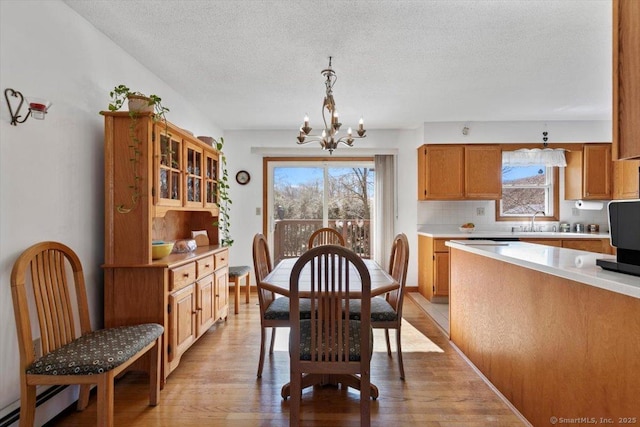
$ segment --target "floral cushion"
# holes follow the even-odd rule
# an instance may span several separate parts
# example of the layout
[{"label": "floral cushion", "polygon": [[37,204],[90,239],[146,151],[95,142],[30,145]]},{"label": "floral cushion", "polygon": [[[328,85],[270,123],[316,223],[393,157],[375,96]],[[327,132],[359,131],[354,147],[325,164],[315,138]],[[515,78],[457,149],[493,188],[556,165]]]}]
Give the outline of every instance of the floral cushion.
[{"label": "floral cushion", "polygon": [[[361,338],[361,331],[360,321],[355,320],[351,320],[348,322],[349,332],[349,361],[359,361],[361,357]],[[301,320],[300,325],[300,360],[311,360],[311,320]],[[370,327],[370,352],[369,357],[371,357],[373,353],[373,331]],[[337,340],[336,336],[333,340]],[[291,338],[290,343],[293,341]],[[346,325],[347,323],[342,324]]]},{"label": "floral cushion", "polygon": [[[375,297],[371,299],[371,322],[381,322],[397,320],[398,314],[389,303],[383,297]],[[353,320],[360,320],[361,304],[361,300],[350,300],[349,317]]]},{"label": "floral cushion", "polygon": [[100,374],[112,370],[128,360],[139,351],[162,335],[164,328],[158,324],[150,323],[137,325],[98,330],[82,336],[75,340],[47,354],[33,362],[26,370],[26,374],[45,375],[87,375]]},{"label": "floral cushion", "polygon": [[[264,318],[270,320],[289,320],[290,302],[288,297],[278,297],[269,305],[265,311]],[[310,300],[303,297],[300,301],[300,318],[305,319],[309,319],[311,310],[310,305]]]}]

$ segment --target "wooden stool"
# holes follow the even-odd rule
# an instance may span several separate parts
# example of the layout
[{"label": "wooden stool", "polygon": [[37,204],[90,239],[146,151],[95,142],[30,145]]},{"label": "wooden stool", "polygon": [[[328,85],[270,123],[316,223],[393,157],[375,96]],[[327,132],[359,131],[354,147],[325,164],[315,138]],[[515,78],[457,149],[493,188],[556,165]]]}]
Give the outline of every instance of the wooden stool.
[{"label": "wooden stool", "polygon": [[249,276],[251,270],[249,266],[233,266],[229,268],[229,282],[234,284],[234,293],[235,295],[234,300],[235,302],[234,313],[237,314],[239,313],[240,285],[240,283],[243,279],[245,282],[245,297],[247,305],[250,299],[250,274]]}]

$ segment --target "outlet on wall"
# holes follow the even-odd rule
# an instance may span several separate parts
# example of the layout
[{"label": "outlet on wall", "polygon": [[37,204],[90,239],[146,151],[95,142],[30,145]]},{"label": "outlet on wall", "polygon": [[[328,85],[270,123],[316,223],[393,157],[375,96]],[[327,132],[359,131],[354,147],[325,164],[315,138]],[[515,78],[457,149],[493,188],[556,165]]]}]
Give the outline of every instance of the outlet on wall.
[{"label": "outlet on wall", "polygon": [[485,208],[483,207],[477,207],[476,210],[476,215],[479,216],[484,216],[485,214]]},{"label": "outlet on wall", "polygon": [[574,207],[573,209],[572,207],[572,216],[580,216],[580,211],[579,209]]}]

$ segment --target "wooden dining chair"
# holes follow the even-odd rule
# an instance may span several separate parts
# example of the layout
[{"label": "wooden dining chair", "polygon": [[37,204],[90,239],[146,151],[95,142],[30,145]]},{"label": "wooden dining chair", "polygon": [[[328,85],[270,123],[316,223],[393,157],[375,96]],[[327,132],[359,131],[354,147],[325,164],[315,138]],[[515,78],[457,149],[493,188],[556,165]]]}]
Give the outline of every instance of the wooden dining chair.
[{"label": "wooden dining chair", "polygon": [[[97,384],[97,426],[113,426],[114,396],[114,379],[140,357],[148,353],[150,380],[149,401],[152,406],[158,405],[160,386],[160,352],[163,327],[153,323],[98,330],[93,331],[91,327],[83,272],[79,257],[68,247],[58,242],[41,242],[26,249],[18,258],[13,267],[11,278],[12,297],[19,345],[21,397],[20,410],[20,426],[33,426],[35,415],[37,385],[57,385],[80,384],[80,394],[77,407],[81,411],[88,405],[90,385]],[[36,359],[32,331],[39,331],[42,345],[42,356]],[[30,300],[34,302],[35,313],[29,313]],[[38,326],[30,324],[32,319],[38,318]],[[76,320],[79,324],[80,331],[76,331]]]},{"label": "wooden dining chair", "polygon": [[260,311],[261,334],[260,353],[257,377],[261,378],[263,369],[265,356],[266,330],[271,327],[271,341],[269,353],[272,354],[274,346],[277,327],[289,327],[289,298],[285,297],[276,297],[275,293],[266,289],[261,285],[262,281],[272,270],[272,266],[268,244],[267,240],[263,234],[255,234],[253,241],[253,260]]},{"label": "wooden dining chair", "polygon": [[[399,284],[399,288],[387,293],[383,296],[371,298],[371,324],[373,328],[384,329],[388,355],[392,355],[390,342],[389,329],[395,329],[398,362],[400,374],[400,378],[404,380],[404,368],[403,364],[401,340],[402,312],[408,266],[409,252],[409,247],[408,240],[405,234],[401,233],[396,236],[393,241],[389,263],[388,272],[395,280]],[[355,301],[351,316],[352,319],[360,319],[359,301]]]},{"label": "wooden dining chair", "polygon": [[[332,375],[345,376],[349,380],[342,380],[338,377],[335,381],[352,387],[354,376],[360,388],[360,417],[362,426],[370,426],[370,363],[373,345],[373,337],[370,318],[371,278],[365,264],[355,252],[338,245],[323,245],[306,251],[294,265],[290,278],[291,327],[290,336],[290,426],[300,426],[300,411],[303,377],[309,375]],[[301,315],[299,283],[304,280],[312,284],[309,292],[310,310],[309,319]],[[362,298],[361,308],[362,320],[351,320],[349,314],[353,301]],[[350,295],[355,280],[362,283],[361,295]]]},{"label": "wooden dining chair", "polygon": [[394,238],[390,257],[388,273],[399,283],[399,288],[393,291],[389,292],[383,297],[377,297],[372,299],[371,317],[372,321],[372,327],[384,329],[387,347],[388,355],[391,356],[391,349],[389,333],[389,329],[395,329],[398,362],[401,380],[405,378],[402,354],[401,339],[402,312],[408,266],[409,254],[409,246],[407,237],[403,232]]},{"label": "wooden dining chair", "polygon": [[331,244],[336,245],[345,246],[345,241],[343,236],[334,228],[326,227],[317,230],[313,232],[309,239],[308,244],[308,249],[310,249],[320,245],[324,245]]}]

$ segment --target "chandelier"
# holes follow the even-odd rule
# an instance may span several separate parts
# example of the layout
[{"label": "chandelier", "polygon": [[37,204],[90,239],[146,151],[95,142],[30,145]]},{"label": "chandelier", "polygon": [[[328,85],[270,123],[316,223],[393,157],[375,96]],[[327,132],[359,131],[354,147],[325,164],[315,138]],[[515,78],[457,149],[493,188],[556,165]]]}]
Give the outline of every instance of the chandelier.
[{"label": "chandelier", "polygon": [[304,124],[300,129],[296,142],[300,145],[312,142],[319,142],[323,150],[329,150],[330,155],[339,143],[352,147],[354,139],[358,139],[366,137],[362,118],[360,118],[357,131],[357,136],[353,136],[352,130],[349,126],[346,136],[338,136],[341,125],[333,96],[333,87],[337,79],[335,72],[331,67],[331,63],[332,57],[329,57],[329,66],[320,73],[325,77],[326,94],[323,101],[322,114],[324,125],[321,135],[309,135],[312,129],[309,125],[309,119],[307,114],[304,118]]}]

